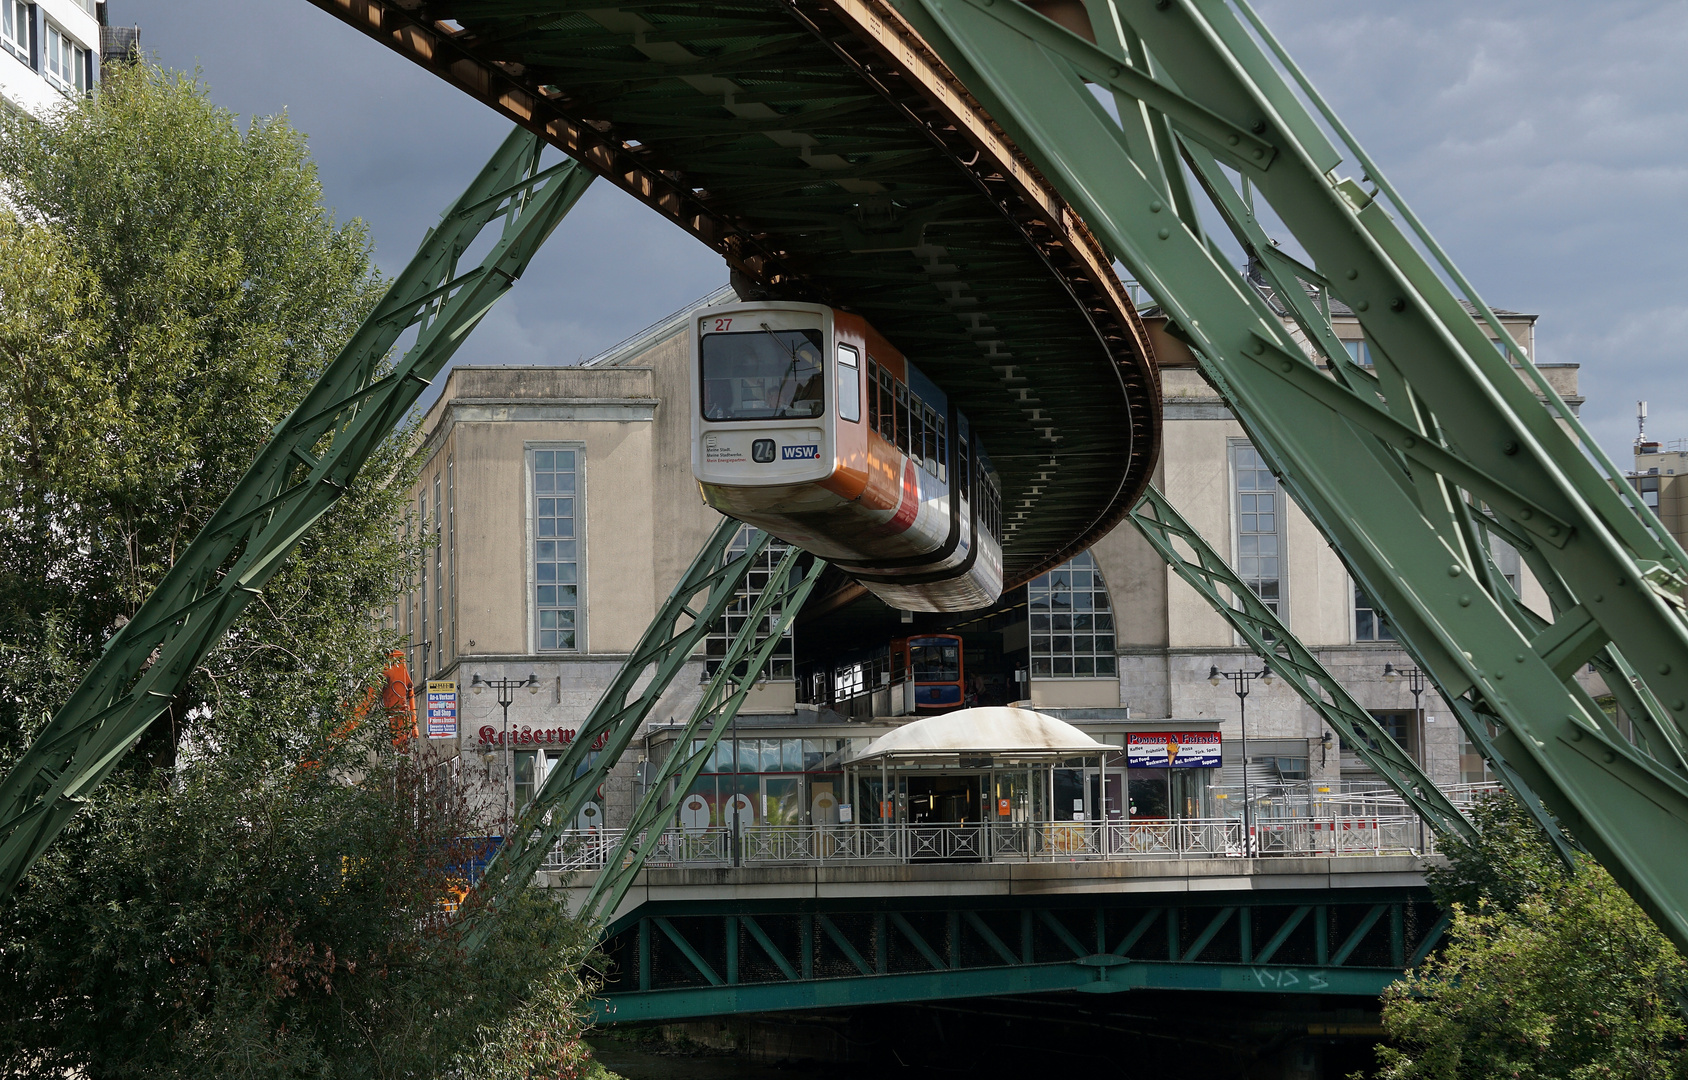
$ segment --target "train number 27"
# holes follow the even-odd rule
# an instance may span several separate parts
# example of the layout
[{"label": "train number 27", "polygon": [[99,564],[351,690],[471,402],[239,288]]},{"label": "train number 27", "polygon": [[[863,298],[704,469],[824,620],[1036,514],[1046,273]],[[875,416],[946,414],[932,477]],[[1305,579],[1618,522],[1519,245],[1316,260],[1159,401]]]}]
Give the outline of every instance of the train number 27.
[{"label": "train number 27", "polygon": [[719,318],[715,320],[714,330],[718,332],[729,330],[732,320],[731,318]]}]

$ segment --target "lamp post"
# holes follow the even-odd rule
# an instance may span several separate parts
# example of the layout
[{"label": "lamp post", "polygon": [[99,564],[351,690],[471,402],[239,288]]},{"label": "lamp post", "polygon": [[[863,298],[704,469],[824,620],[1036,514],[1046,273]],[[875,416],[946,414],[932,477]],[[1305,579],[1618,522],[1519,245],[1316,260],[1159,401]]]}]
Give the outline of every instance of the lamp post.
[{"label": "lamp post", "polygon": [[1255,854],[1250,803],[1251,794],[1248,774],[1248,744],[1246,722],[1246,700],[1251,682],[1258,678],[1269,687],[1274,679],[1269,668],[1264,666],[1258,671],[1241,670],[1233,672],[1221,672],[1216,665],[1211,665],[1209,679],[1210,685],[1217,686],[1225,679],[1229,679],[1239,700],[1241,731],[1243,790],[1243,824],[1245,855],[1251,857]]},{"label": "lamp post", "polygon": [[[508,710],[514,699],[515,688],[526,687],[530,694],[537,694],[538,682],[536,675],[532,673],[524,680],[503,678],[485,679],[478,673],[471,679],[471,691],[478,695],[488,688],[495,690],[502,712],[503,731],[500,742],[508,749],[511,745],[509,738]],[[519,809],[515,807],[513,750],[511,750],[507,772],[507,795],[513,818]]]},{"label": "lamp post", "polygon": [[[1420,763],[1428,772],[1429,766],[1429,758],[1427,742],[1425,735],[1420,699],[1426,685],[1425,673],[1416,665],[1406,670],[1397,669],[1390,663],[1386,662],[1383,672],[1383,681],[1392,685],[1403,678],[1408,679],[1408,686],[1414,698],[1414,718],[1420,749]],[[1422,815],[1419,822],[1420,852],[1425,849],[1424,824]]]}]

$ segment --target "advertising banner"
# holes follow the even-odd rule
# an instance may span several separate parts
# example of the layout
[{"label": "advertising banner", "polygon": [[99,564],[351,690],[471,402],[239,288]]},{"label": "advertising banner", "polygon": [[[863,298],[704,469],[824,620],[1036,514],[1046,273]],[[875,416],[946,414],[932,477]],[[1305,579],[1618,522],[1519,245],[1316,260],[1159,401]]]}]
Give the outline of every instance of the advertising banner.
[{"label": "advertising banner", "polygon": [[428,681],[426,695],[426,723],[427,737],[431,739],[455,738],[458,734],[458,709],[457,686],[456,681]]},{"label": "advertising banner", "polygon": [[1217,768],[1222,765],[1221,736],[1215,731],[1129,733],[1127,737],[1128,768],[1157,768],[1180,767]]}]

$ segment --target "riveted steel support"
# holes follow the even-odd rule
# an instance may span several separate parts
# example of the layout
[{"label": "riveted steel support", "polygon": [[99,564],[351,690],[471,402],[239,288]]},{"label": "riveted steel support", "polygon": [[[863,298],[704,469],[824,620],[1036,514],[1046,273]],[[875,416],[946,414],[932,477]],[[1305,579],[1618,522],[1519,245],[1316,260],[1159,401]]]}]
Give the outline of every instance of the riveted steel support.
[{"label": "riveted steel support", "polygon": [[1133,525],[1169,566],[1225,619],[1240,637],[1352,747],[1367,765],[1401,795],[1431,827],[1441,833],[1474,838],[1473,827],[1366,710],[1359,705],[1288,628],[1250,589],[1153,485],[1130,515]]},{"label": "riveted steel support", "polygon": [[[508,289],[591,182],[591,174],[573,161],[542,168],[540,139],[517,128],[423,241],[416,255],[298,407],[280,423],[252,466],[127,625],[116,633],[71,696],[0,785],[0,899],[7,895],[176,693],[302,538],[331,507],[484,315]],[[460,270],[461,255],[490,227],[498,238],[479,265]],[[413,326],[417,340],[390,369],[384,362],[391,347]]]},{"label": "riveted steel support", "polygon": [[[594,707],[528,807],[521,809],[508,840],[495,852],[477,886],[493,911],[514,890],[527,886],[564,831],[568,830],[637,734],[641,724],[735,598],[740,586],[771,538],[755,530],[742,553],[731,550],[741,524],[725,517],[680,579],[611,684]],[[469,932],[470,948],[485,940],[485,923]]]},{"label": "riveted steel support", "polygon": [[[1338,550],[1358,583],[1386,613],[1399,639],[1457,708],[1473,739],[1487,742],[1511,783],[1527,785],[1616,876],[1680,946],[1688,946],[1688,781],[1677,754],[1688,704],[1688,637],[1679,596],[1686,557],[1604,457],[1566,406],[1240,0],[1096,0],[1090,11],[1103,32],[1094,45],[1019,5],[977,0],[900,0],[898,6],[1164,310],[1293,498]],[[1170,208],[1167,175],[1188,163],[1212,193],[1225,186],[1276,219],[1273,232],[1301,253],[1312,282],[1355,312],[1376,358],[1375,380],[1329,352],[1329,340],[1296,334],[1263,295]],[[1471,506],[1504,530],[1563,595],[1546,629],[1518,616],[1515,598],[1500,596],[1466,519]],[[1634,672],[1650,740],[1627,739],[1571,684],[1578,670],[1597,659]],[[1170,160],[1101,107],[1089,85],[1104,85],[1166,120],[1182,160]],[[1164,94],[1174,93],[1254,135],[1265,147],[1211,138],[1212,122],[1193,128],[1190,108],[1165,108]],[[1110,72],[1130,66],[1161,84],[1154,101]],[[1364,175],[1360,183],[1341,175],[1345,157]]]},{"label": "riveted steel support", "polygon": [[[596,922],[613,915],[641,869],[658,835],[671,826],[683,795],[701,772],[815,585],[826,564],[813,558],[806,572],[797,573],[801,549],[788,548],[756,600],[682,731],[674,738],[672,752],[642,798],[618,846],[582,901],[578,915]],[[701,733],[700,746],[692,748]]]}]

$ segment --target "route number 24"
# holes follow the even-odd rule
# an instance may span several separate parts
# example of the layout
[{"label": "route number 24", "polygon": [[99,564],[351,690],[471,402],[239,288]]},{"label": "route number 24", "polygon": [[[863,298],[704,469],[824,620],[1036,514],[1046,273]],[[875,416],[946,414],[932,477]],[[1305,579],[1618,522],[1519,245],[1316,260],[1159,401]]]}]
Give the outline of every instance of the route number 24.
[{"label": "route number 24", "polygon": [[732,320],[729,316],[729,318],[718,318],[714,320],[714,331],[719,332],[729,330]]}]

